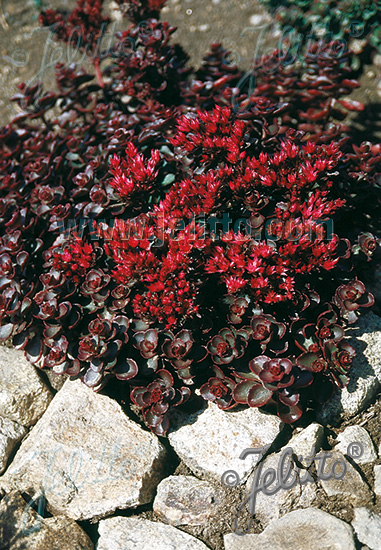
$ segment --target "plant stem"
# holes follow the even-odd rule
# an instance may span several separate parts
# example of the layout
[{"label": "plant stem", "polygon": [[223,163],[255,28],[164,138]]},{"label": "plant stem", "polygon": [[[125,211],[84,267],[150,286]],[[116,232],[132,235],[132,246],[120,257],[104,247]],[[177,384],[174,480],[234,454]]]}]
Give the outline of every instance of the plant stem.
[{"label": "plant stem", "polygon": [[94,59],[94,65],[97,81],[99,85],[102,89],[105,87],[100,69],[100,61],[98,57]]}]

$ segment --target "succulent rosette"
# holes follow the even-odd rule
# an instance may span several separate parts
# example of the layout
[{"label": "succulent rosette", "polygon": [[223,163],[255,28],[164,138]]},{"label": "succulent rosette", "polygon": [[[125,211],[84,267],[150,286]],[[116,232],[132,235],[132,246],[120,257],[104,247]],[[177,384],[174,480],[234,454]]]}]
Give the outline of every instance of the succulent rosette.
[{"label": "succulent rosette", "polygon": [[320,388],[345,385],[354,353],[345,341],[346,325],[375,302],[359,278],[370,281],[371,269],[378,263],[381,210],[381,188],[379,184],[380,145],[367,142],[351,145],[352,133],[344,120],[350,111],[363,109],[362,104],[347,97],[360,84],[352,78],[351,53],[343,50],[341,42],[310,42],[294,63],[286,52],[275,51],[254,61],[255,82],[231,62],[222,45],[214,42],[196,73],[188,65],[188,55],[172,39],[174,28],[158,19],[165,0],[117,0],[129,22],[105,49],[101,42],[112,19],[104,11],[105,2],[78,0],[72,11],[45,10],[39,21],[50,28],[59,42],[76,45],[89,58],[85,68],[57,63],[54,91],[44,91],[41,83],[20,84],[14,99],[20,111],[12,122],[0,128],[0,342],[11,341],[34,366],[78,379],[97,392],[113,379],[141,410],[148,426],[161,436],[168,430],[171,407],[180,405],[192,394],[196,404],[199,396],[225,410],[239,403],[277,411],[284,422],[296,422],[305,409],[322,403]]},{"label": "succulent rosette", "polygon": [[339,387],[343,387],[349,383],[348,371],[349,371],[356,353],[354,348],[346,342],[341,342],[337,343],[333,342],[326,342],[324,349],[324,355],[330,366],[330,374]]},{"label": "succulent rosette", "polygon": [[249,330],[243,328],[239,330],[224,328],[207,343],[207,351],[209,352],[214,363],[218,365],[226,365],[239,358],[243,356],[249,336]]},{"label": "succulent rosette", "polygon": [[286,331],[286,327],[284,323],[277,322],[273,316],[264,314],[262,314],[253,317],[251,321],[252,337],[254,340],[258,341],[263,351],[267,349],[271,350],[273,353],[280,354],[285,352],[288,347],[288,343],[284,338]]},{"label": "succulent rosette", "polygon": [[139,331],[134,333],[134,345],[139,351],[144,358],[148,359],[156,356],[159,337],[158,336],[158,331],[155,329],[148,329],[144,331]]},{"label": "succulent rosette", "polygon": [[81,291],[83,295],[91,297],[92,301],[103,303],[108,296],[110,291],[106,288],[110,280],[110,276],[105,274],[102,270],[98,269],[92,269],[87,272],[85,279],[81,287]]},{"label": "succulent rosette", "polygon": [[360,252],[365,255],[368,261],[370,261],[372,257],[375,253],[378,247],[378,241],[372,233],[368,232],[361,232],[358,237],[357,242],[352,248],[352,253],[357,254]]},{"label": "succulent rosette", "polygon": [[287,359],[271,359],[266,356],[259,356],[249,361],[249,367],[254,376],[238,384],[234,392],[234,397],[237,402],[246,403],[252,407],[265,405],[272,397],[274,392],[285,387],[289,386],[293,383],[294,379],[291,373],[292,367],[292,362]]},{"label": "succulent rosette", "polygon": [[338,316],[330,305],[325,304],[322,312],[317,315],[316,321],[309,323],[303,318],[297,319],[292,323],[290,328],[291,332],[294,336],[294,340],[299,349],[305,352],[318,353],[323,349],[324,343],[328,341],[339,342],[344,336],[344,328],[338,324],[339,321]]},{"label": "succulent rosette", "polygon": [[216,403],[219,408],[225,410],[233,407],[237,404],[233,399],[233,391],[236,385],[236,383],[230,378],[224,375],[223,371],[216,366],[212,367],[215,376],[209,378],[207,382],[201,386],[200,391],[201,396],[206,400]]},{"label": "succulent rosette", "polygon": [[315,373],[323,372],[327,370],[328,366],[328,362],[323,357],[322,353],[308,352],[300,355],[296,360],[297,364],[302,368],[310,372]]},{"label": "succulent rosette", "polygon": [[354,323],[358,317],[356,313],[360,307],[371,307],[374,303],[374,297],[371,293],[366,291],[364,284],[356,278],[354,280],[347,284],[340,285],[337,289],[334,297],[333,298],[333,302],[340,310],[341,315],[350,323]]},{"label": "succulent rosette", "polygon": [[239,375],[244,379],[238,383],[233,392],[233,397],[237,403],[242,403],[247,404],[252,407],[260,407],[272,402],[276,402],[277,406],[278,414],[283,421],[287,423],[296,421],[302,414],[302,408],[298,405],[300,397],[299,388],[305,387],[312,383],[313,377],[310,373],[306,374],[301,372],[293,366],[293,362],[285,358],[276,358],[272,359],[266,356],[258,356],[250,361],[249,366],[251,373],[243,374]]},{"label": "succulent rosette", "polygon": [[167,336],[168,336],[163,343],[162,350],[165,356],[176,369],[184,369],[192,364],[193,359],[189,357],[194,341],[191,332],[188,330],[183,330],[175,335],[171,332],[168,331]]},{"label": "succulent rosette", "polygon": [[189,388],[183,386],[179,389],[175,389],[173,376],[165,369],[156,371],[155,380],[145,387],[141,386],[133,388],[131,392],[131,398],[134,404],[143,410],[144,419],[148,426],[158,435],[163,435],[167,432],[169,425],[168,411],[170,406],[178,406],[189,398],[190,392]]},{"label": "succulent rosette", "polygon": [[226,300],[229,305],[229,311],[228,320],[235,325],[236,324],[241,324],[249,305],[249,299],[246,297],[236,297],[228,296]]}]

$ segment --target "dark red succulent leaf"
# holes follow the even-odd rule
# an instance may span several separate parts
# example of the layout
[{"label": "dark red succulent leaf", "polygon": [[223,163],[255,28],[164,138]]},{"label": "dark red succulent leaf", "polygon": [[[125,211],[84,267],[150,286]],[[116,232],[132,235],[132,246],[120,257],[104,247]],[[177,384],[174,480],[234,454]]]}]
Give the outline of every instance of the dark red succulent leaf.
[{"label": "dark red succulent leaf", "polygon": [[114,337],[116,331],[112,329],[112,325],[110,321],[106,319],[102,319],[99,315],[89,323],[88,328],[89,332],[95,336],[98,336],[104,338]]},{"label": "dark red succulent leaf", "polygon": [[111,320],[113,328],[115,331],[115,336],[124,343],[127,343],[129,340],[128,331],[130,324],[130,319],[125,315],[121,314],[119,315],[114,315]]},{"label": "dark red succulent leaf", "polygon": [[145,331],[139,331],[134,333],[134,346],[139,350],[141,354],[144,358],[148,359],[154,356],[157,352],[158,341],[159,335],[157,330],[153,329],[148,329]]},{"label": "dark red succulent leaf", "polygon": [[327,369],[328,365],[327,361],[320,355],[316,353],[310,352],[302,354],[296,358],[297,365],[303,369],[315,373],[324,371]]},{"label": "dark red succulent leaf", "polygon": [[365,285],[356,278],[354,280],[347,284],[340,285],[336,290],[335,294],[331,301],[340,309],[341,315],[346,319],[348,323],[354,323],[357,319],[358,316],[355,312],[361,307],[371,307],[374,303],[374,297],[371,293],[366,291]]},{"label": "dark red succulent leaf", "polygon": [[[372,257],[376,250],[378,246],[377,240],[373,234],[369,232],[363,232],[359,234],[357,241],[357,245],[364,254],[370,258]],[[354,253],[356,251],[352,249]]]},{"label": "dark red succulent leaf", "polygon": [[260,407],[264,405],[269,402],[273,395],[272,391],[264,387],[260,382],[253,380],[245,380],[238,383],[233,392],[233,398],[237,403],[246,404],[252,407]]},{"label": "dark red succulent leaf", "polygon": [[120,380],[128,380],[135,377],[138,373],[138,365],[132,358],[127,358],[123,360],[119,359],[115,367],[113,367],[112,371],[116,378]]},{"label": "dark red succulent leaf", "polygon": [[98,295],[101,290],[108,285],[110,279],[110,275],[105,275],[103,271],[99,269],[92,269],[86,273],[85,279],[81,287],[81,291],[85,296],[89,296]]},{"label": "dark red succulent leaf", "polygon": [[323,343],[328,340],[336,342],[340,341],[344,336],[344,330],[338,323],[338,317],[330,304],[326,310],[319,315],[317,319],[316,326],[316,331],[315,335],[319,342]]},{"label": "dark red succulent leaf", "polygon": [[145,387],[141,386],[136,387],[131,390],[131,399],[133,403],[143,410],[144,418],[151,430],[158,435],[165,435],[169,427],[168,411],[171,406],[177,406],[186,401],[190,395],[190,389],[182,386],[179,390],[174,388],[174,380],[171,374],[166,369],[161,369],[155,373],[155,379]]},{"label": "dark red succulent leaf", "polygon": [[355,321],[362,307],[372,306],[373,298],[356,277],[367,276],[379,260],[381,189],[379,178],[381,146],[367,142],[354,145],[346,113],[363,107],[347,97],[359,84],[352,79],[351,54],[337,42],[309,44],[294,61],[289,52],[278,51],[253,61],[254,76],[239,69],[221,44],[213,43],[199,70],[192,72],[185,51],[171,39],[175,29],[158,19],[164,0],[117,1],[129,21],[113,40],[103,40],[109,23],[102,1],[78,0],[72,12],[43,11],[41,19],[65,45],[75,43],[94,67],[89,70],[57,63],[54,91],[46,91],[41,83],[20,84],[14,100],[23,110],[11,123],[0,128],[0,341],[11,340],[34,365],[78,378],[97,392],[114,377],[130,388],[132,401],[142,409],[145,420],[159,436],[168,431],[170,408],[187,400],[192,386],[224,410],[238,403],[275,410],[286,423],[296,421],[307,406],[324,401],[334,385],[342,386],[348,381],[353,352],[344,341],[346,323]]},{"label": "dark red succulent leaf", "polygon": [[[44,366],[52,368],[65,362],[67,357],[68,344],[68,340],[65,336],[61,336],[58,340],[48,340],[49,344],[49,348],[48,353],[45,357],[44,362]],[[33,340],[29,340],[28,345],[24,348],[26,353],[28,353],[28,349],[29,343]]]},{"label": "dark red succulent leaf", "polygon": [[292,373],[293,365],[292,361],[286,358],[280,358],[272,359],[266,356],[259,356],[249,361],[249,367],[252,372],[257,375],[266,388],[272,391],[287,387],[293,384],[294,380],[294,377]]},{"label": "dark red succulent leaf", "polygon": [[104,34],[109,23],[110,19],[102,14],[103,0],[77,0],[77,7],[66,17],[61,13],[52,9],[48,9],[42,12],[39,18],[40,23],[44,26],[49,26],[58,39],[76,47],[86,52],[89,56],[92,54],[100,55],[98,44]]},{"label": "dark red succulent leaf", "polygon": [[225,365],[242,356],[247,345],[248,334],[244,331],[237,331],[233,329],[224,328],[208,342],[207,347],[208,352],[210,353],[213,361],[218,365]]},{"label": "dark red succulent leaf", "polygon": [[206,400],[216,403],[219,408],[225,410],[235,406],[232,393],[236,385],[236,383],[230,378],[224,375],[223,371],[216,366],[213,366],[212,369],[215,376],[210,377],[207,382],[200,387],[200,395]]},{"label": "dark red succulent leaf", "polygon": [[351,367],[354,358],[356,354],[355,350],[349,343],[342,341],[340,342],[327,342],[324,347],[324,356],[329,364],[331,374],[337,382],[337,377],[343,376],[338,381],[338,385],[346,385],[349,380],[347,374]]},{"label": "dark red succulent leaf", "polygon": [[286,324],[278,322],[272,315],[262,314],[252,318],[251,322],[252,334],[252,338],[258,341],[263,351],[267,349],[271,350],[273,353],[278,354],[284,353],[288,348],[288,344],[284,337],[286,333]]},{"label": "dark red succulent leaf", "polygon": [[15,327],[12,323],[8,323],[1,326],[0,327],[0,342],[4,342],[8,340],[12,335],[14,331]]},{"label": "dark red succulent leaf", "polygon": [[182,330],[175,335],[169,331],[166,333],[169,337],[163,342],[162,349],[164,355],[176,369],[184,369],[188,367],[192,364],[193,360],[190,355],[194,341],[192,334],[189,330]]},{"label": "dark red succulent leaf", "polygon": [[303,409],[298,405],[289,405],[282,403],[284,402],[279,401],[277,405],[277,413],[280,418],[284,423],[289,424],[293,423],[300,419],[303,413]]},{"label": "dark red succulent leaf", "polygon": [[235,297],[227,296],[226,300],[229,305],[229,309],[228,320],[233,324],[238,324],[242,323],[245,314],[249,305],[249,299],[245,297]]},{"label": "dark red succulent leaf", "polygon": [[101,344],[99,338],[95,336],[85,336],[79,341],[78,354],[78,359],[81,361],[87,361],[90,359],[99,355],[100,349]]}]

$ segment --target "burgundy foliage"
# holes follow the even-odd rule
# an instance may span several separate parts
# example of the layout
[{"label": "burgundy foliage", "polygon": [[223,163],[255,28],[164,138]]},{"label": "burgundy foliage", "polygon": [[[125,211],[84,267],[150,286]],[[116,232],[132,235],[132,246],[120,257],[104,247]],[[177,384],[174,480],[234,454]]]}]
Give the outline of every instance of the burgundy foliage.
[{"label": "burgundy foliage", "polygon": [[369,227],[368,218],[380,220],[379,147],[368,142],[352,147],[345,119],[348,111],[362,109],[362,105],[346,97],[359,84],[350,76],[350,53],[337,50],[336,44],[312,45],[300,63],[290,65],[282,51],[254,62],[255,73],[246,75],[229,61],[228,52],[215,43],[197,73],[186,66],[188,55],[170,39],[175,29],[158,19],[164,0],[118,1],[130,22],[107,51],[102,51],[102,37],[110,21],[102,13],[102,1],[78,0],[76,9],[67,16],[49,9],[41,15],[41,23],[51,26],[58,39],[84,50],[94,65],[94,74],[61,63],[56,66],[57,92],[43,92],[40,85],[21,85],[14,99],[24,111],[0,131],[0,341],[10,339],[34,365],[78,378],[98,392],[112,377],[120,380],[132,404],[140,409],[146,423],[159,436],[168,432],[171,408],[187,401],[198,390],[203,398],[226,410],[241,404],[277,412],[284,422],[295,422],[305,410],[320,404],[336,386],[346,385],[355,351],[344,341],[345,327],[375,301],[360,279],[362,270],[376,263],[379,252],[378,227]]}]

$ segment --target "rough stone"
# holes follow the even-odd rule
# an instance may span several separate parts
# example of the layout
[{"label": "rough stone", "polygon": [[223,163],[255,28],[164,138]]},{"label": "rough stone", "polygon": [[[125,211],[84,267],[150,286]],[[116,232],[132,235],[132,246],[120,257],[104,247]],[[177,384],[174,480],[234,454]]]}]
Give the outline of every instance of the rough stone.
[{"label": "rough stone", "polygon": [[[363,427],[356,425],[346,427],[343,432],[339,434],[337,439],[338,443],[335,447],[335,450],[337,450],[352,457],[355,462],[359,464],[364,464],[372,462],[378,458],[372,441],[368,432]],[[359,443],[358,451],[356,452],[357,443]]]},{"label": "rough stone", "polygon": [[296,430],[286,447],[291,447],[302,464],[306,466],[310,464],[312,458],[321,448],[324,437],[324,427],[317,423],[312,423],[307,428]]},{"label": "rough stone", "polygon": [[89,537],[75,521],[64,516],[45,518],[41,517],[32,509],[31,504],[25,501],[19,493],[6,495],[0,502],[0,550],[93,550],[94,546]]},{"label": "rough stone", "polygon": [[152,550],[153,547],[157,550],[208,550],[206,545],[194,537],[170,525],[139,518],[115,517],[103,520],[99,524],[99,532],[100,536],[96,550]]},{"label": "rough stone", "polygon": [[52,369],[48,368],[47,368],[43,371],[44,373],[48,379],[50,385],[53,389],[56,392],[60,390],[61,389],[68,378],[69,377],[65,373],[61,374],[56,374]]},{"label": "rough stone", "polygon": [[164,476],[164,469],[167,453],[157,437],[143,429],[125,415],[118,403],[104,395],[96,394],[79,381],[66,381],[62,390],[57,393],[46,412],[24,441],[10,466],[0,481],[0,485],[6,490],[16,488],[22,491],[45,494],[49,509],[55,513],[63,513],[74,519],[86,519],[105,516],[119,508],[124,509],[151,502],[158,484]]},{"label": "rough stone", "polygon": [[211,484],[206,481],[201,481],[191,476],[185,476],[181,475],[167,477],[160,483],[157,489],[157,494],[153,505],[153,509],[160,519],[174,526],[185,525],[202,525],[207,523],[217,512],[219,500],[216,489]]},{"label": "rough stone", "polygon": [[379,550],[381,537],[381,515],[376,514],[364,507],[354,508],[354,520],[352,521],[352,525],[357,535],[358,540],[362,543],[366,544],[371,550]]},{"label": "rough stone", "polygon": [[376,395],[381,385],[381,318],[372,312],[361,316],[354,327],[347,328],[347,334],[351,337],[347,340],[355,349],[357,354],[354,360],[353,365],[349,373],[351,382],[345,388],[336,391],[329,401],[325,403],[317,413],[317,420],[323,424],[336,424],[343,416],[350,418],[364,409]]},{"label": "rough stone", "polygon": [[374,491],[376,495],[381,496],[381,465],[377,465],[375,466],[374,467],[374,475],[375,479],[374,484]]},{"label": "rough stone", "polygon": [[42,381],[35,367],[28,362],[25,358],[22,351],[11,349],[4,346],[0,346],[0,415],[10,419],[24,426],[30,426],[36,423],[47,408],[52,398],[52,394]]},{"label": "rough stone", "polygon": [[[321,458],[315,461],[317,472],[321,485],[328,496],[340,495],[349,497],[352,505],[357,506],[368,503],[372,498],[372,494],[370,490],[363,480],[359,473],[345,457],[341,452],[333,450],[326,454],[325,458]],[[329,477],[329,479],[323,479],[323,477]],[[321,457],[324,456],[322,452]]]},{"label": "rough stone", "polygon": [[243,536],[232,534],[225,535],[224,539],[225,545],[225,550],[252,550],[256,547],[265,550],[355,550],[355,544],[351,527],[341,520],[321,510],[312,508],[301,510],[296,510],[271,523],[261,534],[250,534]]},{"label": "rough stone", "polygon": [[[304,466],[308,466],[312,463],[313,457],[319,450],[322,444],[324,432],[323,427],[315,423],[295,433],[287,445],[279,452],[268,456],[263,462],[261,466],[257,466],[253,473],[249,478],[247,483],[248,497],[248,506],[251,511],[255,513],[255,517],[260,520],[263,526],[267,526],[272,521],[296,508],[306,508],[312,505],[317,495],[316,487],[315,483],[309,482],[305,484],[301,484],[298,479],[304,479],[307,474],[302,468],[297,475],[295,486],[287,490],[281,489],[271,495],[264,494],[261,490],[255,494],[255,505],[253,510],[252,492],[253,490],[254,476],[258,468],[261,467],[260,476],[255,486],[257,487],[268,469],[274,469],[276,473],[276,480],[270,485],[266,487],[273,490],[279,482],[279,476],[278,469],[280,468],[282,456],[286,448],[291,448],[293,452]],[[283,467],[287,469],[288,459],[284,462]]]},{"label": "rough stone", "polygon": [[242,452],[248,448],[255,448],[272,444],[283,426],[279,418],[273,415],[266,415],[254,407],[239,411],[222,411],[214,403],[209,403],[205,409],[190,416],[177,415],[176,423],[168,435],[170,443],[183,461],[198,476],[204,475],[220,482],[223,474],[229,470],[236,472],[240,481],[247,477],[252,468],[258,461],[258,455],[250,455],[244,459],[239,458]]},{"label": "rough stone", "polygon": [[[292,510],[300,508],[309,508],[314,502],[317,495],[316,487],[314,483],[308,483],[302,484],[298,481],[308,474],[300,471],[300,479],[296,473],[296,482],[294,486],[289,489],[282,488],[270,495],[266,494],[260,490],[256,491],[264,477],[272,468],[275,472],[275,481],[271,484],[266,484],[267,490],[274,490],[279,484],[279,470],[282,453],[276,453],[266,458],[257,468],[261,468],[258,481],[255,484],[255,471],[253,475],[249,477],[247,484],[247,506],[250,514],[254,514],[256,519],[265,527],[275,520],[286,514]],[[255,502],[252,501],[255,496]]]},{"label": "rough stone", "polygon": [[26,428],[6,418],[0,417],[0,473],[4,472],[9,457],[16,445],[24,436],[27,432]]}]

